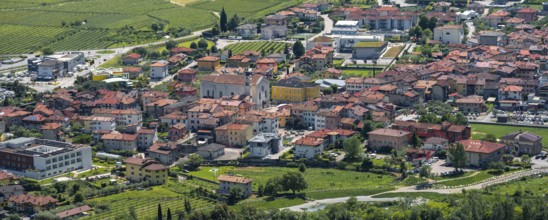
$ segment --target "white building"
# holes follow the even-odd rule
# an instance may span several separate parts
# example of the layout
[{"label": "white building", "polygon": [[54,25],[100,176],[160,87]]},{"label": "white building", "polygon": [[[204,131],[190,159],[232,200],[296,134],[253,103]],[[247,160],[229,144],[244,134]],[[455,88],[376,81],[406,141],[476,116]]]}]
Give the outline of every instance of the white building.
[{"label": "white building", "polygon": [[476,11],[472,10],[468,10],[463,12],[458,12],[456,13],[460,20],[469,20],[474,18],[478,16],[478,13]]},{"label": "white building", "polygon": [[294,155],[298,158],[304,158],[313,159],[317,154],[321,154],[323,151],[324,146],[323,145],[324,140],[317,138],[307,137],[303,137],[294,143],[295,147]]},{"label": "white building", "polygon": [[369,35],[371,34],[364,35],[366,34],[360,35],[339,35],[333,34],[335,35],[331,35],[331,36],[334,41],[334,49],[339,52],[351,52],[353,48],[354,44],[358,43],[359,42],[383,42],[384,40],[384,35]]},{"label": "white building", "polygon": [[499,101],[504,100],[521,100],[522,98],[522,93],[523,87],[519,86],[511,85],[505,85],[507,86],[502,86],[500,87],[498,97]]},{"label": "white building", "polygon": [[350,20],[339,20],[341,21],[337,21],[333,28],[331,32],[332,34],[343,35],[357,35],[359,30],[359,28],[358,21]]},{"label": "white building", "polygon": [[424,149],[427,150],[432,150],[436,151],[440,150],[445,149],[448,147],[448,140],[444,138],[436,137],[429,137],[424,143]]},{"label": "white building", "polygon": [[314,128],[315,130],[319,130],[324,129],[326,125],[325,126],[326,120],[324,115],[314,113]]},{"label": "white building", "polygon": [[134,109],[126,109],[124,110],[116,109],[96,108],[92,110],[92,112],[95,116],[114,117],[117,125],[127,126],[128,125],[138,124],[142,123],[142,111]]},{"label": "white building", "polygon": [[277,153],[280,149],[282,147],[282,143],[280,137],[275,133],[261,133],[249,140],[249,141],[251,152],[251,156],[254,157],[264,157],[273,153]]},{"label": "white building", "polygon": [[91,132],[96,131],[114,131],[116,126],[115,118],[111,117],[95,116],[96,117],[92,117],[92,119],[90,123],[90,130]]},{"label": "white building", "polygon": [[462,25],[445,25],[440,27],[436,27],[434,30],[434,38],[432,39],[439,41],[444,44],[450,44],[448,43],[457,44],[461,44],[464,37],[464,29]]},{"label": "white building", "polygon": [[77,170],[86,170],[92,168],[92,156],[91,147],[82,145],[74,145],[70,143],[43,139],[29,138],[17,138],[0,143],[0,167],[11,170],[14,174],[24,176],[29,178],[40,179],[56,176]]},{"label": "white building", "polygon": [[229,194],[231,188],[238,187],[242,189],[243,191],[243,196],[246,198],[252,195],[252,179],[247,178],[243,177],[224,175],[221,175],[216,179],[220,182],[220,187],[218,191],[219,194]]},{"label": "white building", "polygon": [[159,61],[150,65],[150,70],[151,72],[150,77],[154,79],[162,79],[166,77],[169,73],[168,72],[168,62],[164,61]]}]

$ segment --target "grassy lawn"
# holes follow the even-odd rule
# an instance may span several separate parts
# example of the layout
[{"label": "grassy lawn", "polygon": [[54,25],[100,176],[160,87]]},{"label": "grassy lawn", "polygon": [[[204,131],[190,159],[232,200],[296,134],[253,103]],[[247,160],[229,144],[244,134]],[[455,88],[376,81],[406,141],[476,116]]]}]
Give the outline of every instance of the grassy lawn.
[{"label": "grassy lawn", "polygon": [[494,174],[489,173],[486,171],[479,171],[479,173],[474,175],[470,175],[470,176],[458,179],[444,181],[442,182],[438,182],[439,185],[451,186],[455,186],[464,185],[475,183],[489,178],[495,176]]},{"label": "grassy lawn", "polygon": [[[389,175],[380,175],[369,173],[332,169],[308,168],[304,174],[305,178],[308,183],[308,188],[305,192],[314,192],[328,189],[332,191],[351,189],[359,191],[363,191],[365,189],[376,189],[377,186],[389,187],[393,182],[393,177]],[[298,171],[298,168],[274,167],[228,167],[219,167],[215,168],[211,167],[202,167],[200,171],[193,172],[189,173],[194,176],[216,181],[216,175],[225,174],[231,173],[235,175],[239,175],[253,179],[253,189],[256,190],[259,184],[265,184],[269,178],[281,176],[289,171]],[[211,170],[213,169],[218,169],[215,175]]]},{"label": "grassy lawn", "polygon": [[179,210],[184,210],[184,200],[188,198],[191,202],[192,208],[193,210],[200,209],[207,209],[212,208],[213,204],[212,202],[199,198],[192,197],[181,193],[188,191],[181,183],[173,183],[168,185],[152,187],[152,190],[128,191],[121,193],[89,200],[85,202],[94,208],[94,215],[82,218],[83,219],[125,219],[128,215],[130,207],[134,207],[140,219],[149,219],[157,215],[157,205],[161,203],[163,210],[171,209],[172,213],[176,213]]},{"label": "grassy lawn", "polygon": [[502,125],[498,124],[494,125],[480,124],[473,124],[469,125],[472,127],[472,139],[478,139],[482,138],[485,134],[489,134],[489,133],[494,135],[498,138],[504,135],[521,130],[522,131],[528,131],[543,137],[543,146],[548,147],[548,128],[524,127],[520,127],[508,125]]},{"label": "grassy lawn", "polygon": [[93,170],[89,170],[83,173],[79,173],[77,177],[78,178],[85,178],[91,176],[102,174],[105,174],[110,173],[110,169],[109,169],[106,167],[101,167]]},{"label": "grassy lawn", "polygon": [[273,198],[275,197],[268,197],[266,198],[261,198],[249,199],[241,202],[237,205],[234,207],[237,211],[238,210],[243,206],[252,206],[261,209],[277,209],[292,206],[298,205],[306,203],[306,200],[303,199],[299,197],[290,198],[282,197]]},{"label": "grassy lawn", "polygon": [[[343,75],[346,77],[369,77],[373,76],[373,70],[369,69],[342,69],[343,71]],[[383,71],[379,70],[374,72],[377,74]]]},{"label": "grassy lawn", "polygon": [[121,55],[116,55],[118,56],[114,56],[113,58],[106,61],[100,65],[100,67],[105,68],[114,68],[123,67],[124,65],[122,63],[121,59]]},{"label": "grassy lawn", "polygon": [[491,193],[503,195],[507,194],[512,195],[519,190],[524,191],[526,195],[531,196],[531,195],[538,196],[543,196],[548,194],[548,188],[545,187],[548,183],[548,176],[544,176],[540,178],[536,176],[526,178],[525,180],[519,180],[502,184],[491,186],[487,188]]},{"label": "grassy lawn", "polygon": [[403,48],[403,46],[394,46],[396,47],[391,47],[383,56],[383,58],[395,58],[400,52]]}]

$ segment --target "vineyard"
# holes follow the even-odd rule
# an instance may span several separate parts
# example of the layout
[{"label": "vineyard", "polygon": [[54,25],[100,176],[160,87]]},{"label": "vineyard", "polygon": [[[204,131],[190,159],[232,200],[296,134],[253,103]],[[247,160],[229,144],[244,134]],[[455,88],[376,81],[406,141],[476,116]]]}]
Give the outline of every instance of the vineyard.
[{"label": "vineyard", "polygon": [[[268,54],[275,53],[283,53],[284,47],[284,45],[288,44],[288,43],[269,41],[264,41],[260,42],[254,42],[238,43],[229,45],[224,48],[227,49],[231,49],[233,54],[237,54],[241,53],[245,51],[252,51],[261,52],[263,51]],[[289,48],[292,45],[288,45]]]},{"label": "vineyard", "polygon": [[305,1],[303,0],[259,0],[261,1],[253,0],[219,0],[215,1],[199,1],[195,3],[190,3],[189,5],[190,7],[202,9],[210,11],[220,11],[224,7],[225,10],[230,17],[236,14],[240,17],[243,17],[247,19],[261,17],[267,14],[272,13],[276,11],[296,5]]},{"label": "vineyard", "polygon": [[179,32],[182,30],[193,31],[210,27],[218,19],[210,12],[205,10],[179,6],[164,0],[88,0],[84,1],[78,0],[8,0],[1,3],[0,8],[0,54],[28,53],[47,47],[57,50],[101,49],[114,45],[123,45],[145,43],[160,40],[162,36],[155,33],[152,29],[153,24],[162,24],[164,31],[173,28]]},{"label": "vineyard", "polygon": [[161,204],[164,211],[170,208],[173,214],[180,210],[184,210],[184,202],[186,198],[190,201],[193,210],[200,209],[209,208],[213,206],[214,202],[196,197],[177,193],[160,186],[161,187],[153,187],[152,190],[131,191],[104,197],[89,200],[87,203],[94,208],[95,213],[94,215],[82,218],[83,219],[125,219],[129,214],[129,208],[134,207],[139,219],[147,219],[157,216],[157,204]]}]

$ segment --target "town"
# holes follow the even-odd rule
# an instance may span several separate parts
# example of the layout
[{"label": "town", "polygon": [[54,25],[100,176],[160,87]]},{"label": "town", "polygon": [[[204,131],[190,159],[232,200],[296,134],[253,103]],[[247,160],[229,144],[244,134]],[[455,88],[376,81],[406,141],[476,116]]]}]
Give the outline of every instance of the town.
[{"label": "town", "polygon": [[[129,44],[126,38],[103,48],[81,49],[48,45],[26,55],[1,55],[0,74],[0,215],[2,219],[363,219],[547,219],[546,198],[548,191],[548,102],[548,1],[402,1],[338,0],[290,1],[263,8],[249,0],[183,1],[170,2],[183,10],[211,7],[204,29],[186,29],[179,34],[169,22],[150,24],[150,32],[135,32],[126,24],[128,36],[157,33]],[[62,25],[69,27],[95,25],[95,18]],[[251,10],[239,14],[234,4]],[[65,7],[52,2],[42,7]]]}]

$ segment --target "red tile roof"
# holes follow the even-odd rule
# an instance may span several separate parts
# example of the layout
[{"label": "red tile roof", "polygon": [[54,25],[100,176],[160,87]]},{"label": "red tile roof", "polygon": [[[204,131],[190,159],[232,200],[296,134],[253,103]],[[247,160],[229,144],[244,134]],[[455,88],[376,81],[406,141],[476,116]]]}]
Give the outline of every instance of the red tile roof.
[{"label": "red tile roof", "polygon": [[79,207],[61,212],[56,214],[56,216],[62,219],[72,216],[80,214],[84,212],[86,212],[91,211],[91,207],[87,205],[85,205],[80,207]]},{"label": "red tile roof", "polygon": [[220,60],[220,58],[219,57],[209,56],[205,56],[207,57],[203,57],[199,59],[198,58],[198,62],[215,62]]},{"label": "red tile roof", "polygon": [[380,135],[384,136],[401,137],[406,136],[410,134],[409,132],[397,130],[389,129],[378,129],[368,133],[368,135]]},{"label": "red tile roof", "polygon": [[467,139],[469,140],[463,140],[459,141],[460,143],[464,145],[464,147],[465,151],[470,152],[481,153],[488,154],[496,151],[500,149],[505,147],[505,145],[503,144],[496,143],[485,141]]},{"label": "red tile roof", "polygon": [[16,195],[18,196],[13,196],[8,199],[8,201],[13,203],[20,204],[24,204],[29,203],[35,206],[42,206],[47,205],[53,203],[57,203],[57,200],[50,196],[44,196],[24,195]]},{"label": "red tile roof", "polygon": [[317,138],[308,137],[304,137],[299,139],[295,142],[295,145],[315,146],[318,146],[322,144],[323,143],[323,139]]},{"label": "red tile roof", "polygon": [[129,58],[134,59],[140,59],[142,56],[140,54],[132,53],[133,54],[129,54],[125,57]]}]

